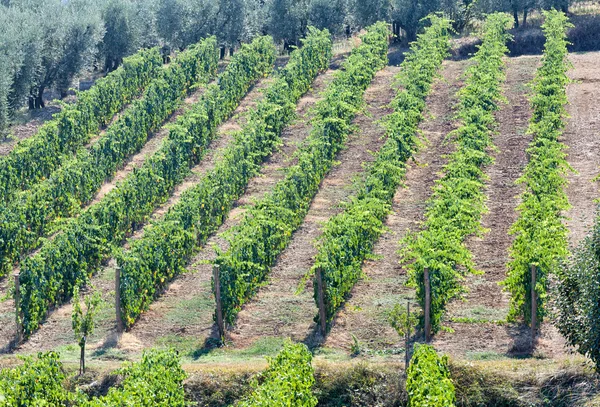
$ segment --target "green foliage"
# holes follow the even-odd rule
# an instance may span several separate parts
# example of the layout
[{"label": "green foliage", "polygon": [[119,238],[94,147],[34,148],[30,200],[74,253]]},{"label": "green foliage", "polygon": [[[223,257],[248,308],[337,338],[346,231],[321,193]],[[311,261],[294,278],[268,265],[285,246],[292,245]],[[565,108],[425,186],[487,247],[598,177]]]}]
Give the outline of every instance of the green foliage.
[{"label": "green foliage", "polygon": [[406,387],[409,399],[408,407],[453,407],[455,402],[455,388],[452,382],[448,368],[448,356],[439,356],[432,346],[416,344],[413,357],[412,358],[407,373]]},{"label": "green foliage", "polygon": [[[312,272],[318,268],[322,270],[324,280],[325,302],[327,322],[331,322],[338,308],[342,305],[361,275],[362,263],[371,252],[372,247],[383,231],[383,221],[388,214],[394,194],[405,174],[405,164],[419,146],[418,133],[418,125],[423,118],[422,112],[425,107],[425,100],[436,73],[449,49],[449,34],[450,22],[446,19],[434,15],[430,16],[431,24],[412,46],[403,63],[401,71],[397,78],[403,86],[391,104],[395,111],[385,118],[387,140],[377,155],[376,159],[367,169],[364,184],[357,196],[351,198],[344,211],[333,217],[325,224],[323,234],[318,241],[318,250]],[[315,281],[315,300],[318,305],[318,294]]]},{"label": "green foliage", "polygon": [[81,206],[90,202],[105,181],[125,164],[126,159],[143,147],[152,131],[158,129],[162,123],[177,107],[188,90],[193,86],[204,83],[216,74],[217,65],[216,42],[214,38],[209,38],[181,53],[173,63],[163,69],[151,83],[145,92],[143,98],[134,101],[89,149],[81,148],[74,157],[64,162],[62,167],[51,173],[48,179],[36,185],[30,190],[21,192],[3,208],[0,222],[7,226],[0,231],[0,252],[2,262],[0,270],[0,274],[8,272],[21,255],[38,246],[43,236],[53,232],[59,227],[54,221],[73,216],[79,212]]},{"label": "green foliage", "polygon": [[597,216],[592,231],[579,245],[574,251],[569,261],[564,263],[559,274],[559,280],[556,298],[556,307],[557,311],[555,324],[571,346],[577,348],[578,352],[591,358],[595,365],[597,371],[600,371],[600,317],[600,217]]},{"label": "green foliage", "polygon": [[93,333],[96,323],[95,318],[101,303],[101,293],[92,288],[92,293],[85,298],[85,311],[82,309],[79,292],[79,287],[76,287],[74,291],[71,303],[73,307],[72,316],[72,327],[81,352],[80,357],[80,374],[85,373],[85,348],[88,337]]},{"label": "green foliage", "polygon": [[410,335],[419,322],[420,317],[420,313],[415,312],[407,313],[403,306],[399,304],[395,304],[394,308],[389,312],[388,316],[388,320],[393,329],[397,332],[399,336],[404,337],[407,333]]},{"label": "green foliage", "polygon": [[5,368],[0,371],[0,406],[5,407],[38,406],[62,406],[75,399],[75,395],[69,393],[63,386],[66,378],[58,353],[53,352],[38,353],[37,357],[22,357],[23,364],[14,368]]},{"label": "green foliage", "polygon": [[141,51],[125,60],[120,68],[97,81],[91,89],[79,93],[77,102],[67,106],[51,121],[42,126],[35,135],[20,142],[7,156],[0,158],[0,202],[6,201],[18,190],[28,188],[38,181],[48,176],[61,165],[65,157],[64,154],[72,151],[88,142],[92,136],[98,132],[100,127],[107,124],[117,112],[129,103],[155,78],[162,63],[160,55],[157,49]]},{"label": "green foliage", "polygon": [[404,262],[408,264],[409,285],[416,288],[418,301],[424,309],[425,294],[424,283],[424,268],[429,268],[431,284],[431,324],[434,332],[439,331],[442,316],[448,302],[465,291],[461,283],[465,273],[476,272],[471,253],[465,244],[465,239],[470,235],[483,232],[479,222],[486,208],[484,190],[485,175],[482,168],[491,163],[492,136],[496,123],[494,115],[501,97],[501,85],[504,79],[503,66],[503,57],[507,49],[505,43],[510,37],[506,30],[511,26],[511,18],[505,14],[491,14],[486,20],[483,32],[482,44],[473,58],[474,63],[468,70],[465,87],[459,91],[459,106],[458,117],[463,124],[453,133],[457,150],[450,156],[441,179],[437,181],[433,194],[429,200],[422,231],[408,235],[402,242],[401,254]]},{"label": "green foliage", "polygon": [[363,102],[363,94],[377,71],[387,63],[387,26],[382,22],[371,27],[362,38],[362,44],[355,48],[324,93],[322,100],[317,103],[313,129],[306,142],[298,151],[298,163],[287,170],[286,177],[250,209],[240,223],[232,229],[230,248],[226,253],[220,253],[214,263],[220,267],[221,300],[225,322],[232,323],[242,306],[258,289],[267,276],[277,257],[290,241],[292,232],[300,226],[319,187],[322,180],[333,165],[336,154],[342,149],[351,129],[351,123]]},{"label": "green foliage", "polygon": [[186,374],[181,367],[179,355],[173,350],[152,350],[144,352],[140,362],[131,363],[115,372],[123,379],[117,386],[109,388],[108,395],[88,400],[83,392],[69,392],[65,387],[66,377],[58,354],[54,352],[39,353],[36,358],[23,356],[24,364],[14,368],[3,369],[0,373],[0,407],[40,406],[56,406],[107,407],[124,406],[149,407],[160,406],[167,407],[176,406],[185,407],[183,382],[186,378]]},{"label": "green foliage", "polygon": [[559,140],[565,125],[566,86],[569,82],[566,72],[569,68],[566,35],[567,28],[571,26],[563,13],[553,10],[544,13],[546,19],[542,27],[547,37],[541,66],[538,70],[532,86],[534,93],[530,101],[533,111],[528,132],[534,136],[527,151],[529,161],[522,175],[517,182],[524,186],[520,204],[517,209],[519,217],[509,231],[516,236],[510,249],[511,260],[508,264],[508,278],[503,281],[504,289],[511,293],[509,320],[513,321],[522,316],[527,324],[531,321],[531,277],[530,264],[537,267],[535,291],[537,298],[537,319],[541,322],[546,313],[547,292],[549,284],[549,276],[568,255],[568,231],[563,222],[564,217],[563,212],[570,207],[564,188],[567,182],[565,177],[570,168],[566,161],[565,147]]},{"label": "green foliage", "polygon": [[180,364],[180,358],[175,350],[152,350],[144,352],[141,362],[131,364],[117,371],[124,378],[120,386],[111,388],[106,396],[94,399],[81,405],[85,407],[112,407],[119,406],[154,407],[182,407],[186,405],[183,383],[187,376]]},{"label": "green foliage", "polygon": [[[232,112],[252,84],[271,69],[275,56],[271,38],[260,37],[234,60],[220,77],[218,83],[210,86],[196,105],[177,120],[160,149],[138,170],[131,173],[126,180],[108,194],[98,203],[89,207],[78,217],[69,221],[61,233],[43,245],[39,253],[24,261],[20,274],[22,301],[21,309],[24,316],[26,335],[35,330],[43,318],[49,305],[61,302],[69,296],[78,280],[84,284],[99,266],[102,259],[110,254],[111,245],[120,243],[136,229],[136,225],[145,221],[155,207],[167,199],[175,185],[181,182],[193,164],[199,160],[220,123]],[[215,40],[211,39],[210,56],[216,59]]]},{"label": "green foliage", "polygon": [[79,293],[80,289],[77,286],[74,291],[71,303],[73,307],[72,316],[72,327],[75,335],[79,342],[85,341],[93,332],[95,327],[95,317],[98,311],[98,308],[101,302],[101,295],[99,291],[93,290],[92,294],[85,297],[84,301],[85,305],[85,313],[82,307]]},{"label": "green foliage", "polygon": [[121,280],[122,303],[121,310],[127,325],[131,326],[142,311],[148,307],[157,293],[176,275],[182,272],[197,246],[201,244],[221,225],[236,199],[243,193],[250,178],[258,174],[261,164],[278,145],[283,128],[293,119],[296,101],[307,91],[318,72],[327,68],[331,55],[331,42],[328,31],[311,30],[302,47],[292,53],[287,66],[278,73],[277,77],[266,90],[264,98],[248,113],[247,122],[231,146],[224,150],[214,168],[205,174],[197,185],[183,193],[179,202],[168,212],[164,218],[145,229],[143,237],[132,242],[130,251],[118,254],[118,263],[122,269]]},{"label": "green foliage", "polygon": [[133,19],[133,8],[129,0],[108,0],[104,6],[102,12],[105,30],[100,49],[104,57],[104,63],[105,69],[111,71],[120,66],[124,57],[132,53],[137,47],[137,41],[134,24],[131,20]]},{"label": "green foliage", "polygon": [[260,407],[283,406],[306,407],[315,407],[318,401],[311,391],[315,382],[313,369],[311,364],[312,356],[305,344],[294,344],[288,341],[275,358],[269,358],[269,367],[260,377],[261,384],[253,383],[254,390],[246,399],[236,404],[237,407]]}]

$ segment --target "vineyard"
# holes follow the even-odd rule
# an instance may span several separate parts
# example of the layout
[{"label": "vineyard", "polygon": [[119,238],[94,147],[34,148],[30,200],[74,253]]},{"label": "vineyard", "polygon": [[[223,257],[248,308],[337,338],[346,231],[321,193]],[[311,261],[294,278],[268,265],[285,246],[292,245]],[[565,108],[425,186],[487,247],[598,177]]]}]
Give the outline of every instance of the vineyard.
[{"label": "vineyard", "polygon": [[441,12],[428,15],[407,47],[392,42],[397,27],[380,21],[369,25],[340,48],[327,28],[306,27],[301,38],[281,56],[277,38],[257,34],[224,60],[220,38],[209,35],[166,58],[157,47],[140,50],[85,91],[0,160],[0,406],[42,405],[73,406],[159,405],[306,406],[464,406],[487,405],[534,406],[593,405],[600,402],[599,252],[597,207],[600,154],[600,53],[569,53],[568,33],[574,27],[566,13],[553,9],[536,14],[544,40],[542,55],[512,56],[514,17],[502,12],[486,14],[473,29],[468,57],[460,57],[457,24]]}]

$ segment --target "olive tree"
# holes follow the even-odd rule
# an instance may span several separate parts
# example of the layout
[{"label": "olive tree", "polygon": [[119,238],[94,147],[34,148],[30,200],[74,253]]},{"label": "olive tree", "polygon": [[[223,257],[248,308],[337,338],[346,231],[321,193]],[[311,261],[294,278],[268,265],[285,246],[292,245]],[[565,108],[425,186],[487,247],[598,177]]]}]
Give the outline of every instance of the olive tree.
[{"label": "olive tree", "polygon": [[345,0],[311,0],[309,5],[308,16],[309,24],[319,29],[327,29],[334,35],[339,34],[343,31],[346,14],[346,4]]},{"label": "olive tree", "polygon": [[136,35],[134,24],[131,22],[133,10],[131,3],[127,0],[108,0],[102,10],[102,14],[105,30],[101,45],[101,51],[103,55],[105,68],[109,71],[116,69],[121,63],[123,58],[133,53],[137,49],[139,41]]}]

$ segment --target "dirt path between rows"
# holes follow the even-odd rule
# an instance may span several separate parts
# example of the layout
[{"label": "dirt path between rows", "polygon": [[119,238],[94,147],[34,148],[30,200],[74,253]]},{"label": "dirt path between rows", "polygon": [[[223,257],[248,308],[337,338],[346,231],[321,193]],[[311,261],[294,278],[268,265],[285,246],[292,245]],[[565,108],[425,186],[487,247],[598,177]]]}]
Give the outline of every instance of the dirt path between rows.
[{"label": "dirt path between rows", "polygon": [[[508,311],[509,294],[503,293],[497,283],[505,278],[508,250],[513,238],[507,232],[518,215],[514,210],[518,204],[519,186],[514,186],[514,181],[521,173],[527,162],[527,157],[524,151],[532,137],[524,133],[530,111],[526,98],[527,94],[524,84],[532,79],[539,57],[511,58],[508,68],[508,78],[506,87],[509,104],[498,113],[501,133],[494,138],[500,150],[496,163],[486,171],[490,176],[487,190],[489,213],[483,217],[483,225],[491,230],[481,239],[471,239],[470,244],[477,264],[486,274],[469,278],[468,285],[471,291],[467,296],[467,303],[454,302],[447,317],[465,317],[479,319],[504,319]],[[594,199],[599,197],[598,185],[592,181],[599,171],[600,129],[600,106],[592,101],[600,99],[600,74],[597,70],[600,53],[570,54],[574,67],[568,74],[577,81],[568,86],[567,93],[570,104],[567,108],[570,115],[562,140],[569,148],[567,160],[577,172],[568,175],[569,184],[566,190],[572,208],[567,213],[571,246],[577,244],[592,226],[595,209]],[[519,325],[501,326],[489,323],[465,324],[447,323],[456,332],[439,334],[434,341],[436,347],[457,356],[472,358],[487,357],[491,355],[513,355],[528,354],[530,350],[529,328]],[[565,341],[554,326],[547,322],[542,325],[534,354],[543,357],[557,357],[565,355],[568,351]]]},{"label": "dirt path between rows", "polygon": [[252,202],[253,198],[258,198],[284,175],[282,170],[290,165],[294,153],[310,132],[310,110],[319,98],[319,93],[323,91],[333,77],[333,69],[316,77],[312,90],[300,99],[296,111],[298,118],[296,122],[284,129],[282,136],[283,143],[279,150],[269,158],[262,167],[260,176],[251,179],[245,194],[236,202],[226,221],[192,260],[188,272],[177,277],[162,296],[158,299],[133,327],[127,341],[121,345],[135,351],[135,346],[178,345],[183,351],[204,348],[204,341],[214,334],[212,315],[214,311],[214,298],[211,288],[211,266],[202,262],[214,258],[214,245],[224,248],[226,243],[220,234],[239,222],[246,205]]},{"label": "dirt path between rows", "polygon": [[[114,299],[115,260],[111,259],[107,266],[102,268],[91,280],[91,285],[102,291],[105,306],[99,314],[97,330],[90,340],[91,344],[90,349],[101,347],[105,348],[114,344],[116,328],[115,322]],[[219,127],[218,133],[214,141],[209,145],[206,157],[197,166],[192,169],[192,173],[176,189],[175,193],[180,195],[182,186],[191,186],[193,178],[214,164],[214,155],[232,140],[231,132],[239,127],[239,123],[245,120],[244,113],[255,105],[255,101],[260,97],[269,79],[260,80],[243,99],[231,118]],[[19,349],[24,352],[32,352],[56,348],[72,342],[71,320],[70,316],[72,308],[70,304],[66,304],[53,311],[40,329],[26,342]],[[138,167],[148,155],[152,154],[153,147],[147,150],[148,143],[137,156]],[[197,101],[203,90],[199,90],[186,99],[186,107]],[[120,172],[119,179],[124,179],[132,169],[128,163],[128,168]],[[177,199],[172,198],[166,205],[175,204]],[[140,237],[144,229],[140,229],[134,237]],[[187,109],[183,107],[178,110],[177,114],[181,114]],[[165,210],[163,205],[155,212],[161,212]],[[169,132],[163,128],[164,133],[163,138]],[[117,183],[109,183],[114,188]],[[154,145],[159,146],[160,140]],[[144,151],[146,156],[141,156]]]},{"label": "dirt path between rows", "polygon": [[456,127],[453,118],[453,107],[456,102],[454,95],[461,85],[462,75],[467,63],[445,61],[441,72],[442,78],[435,81],[430,95],[427,99],[426,119],[419,127],[428,143],[415,155],[415,161],[409,162],[404,188],[399,188],[394,197],[392,211],[384,223],[389,230],[382,235],[374,247],[376,259],[366,261],[363,268],[366,277],[356,284],[345,306],[338,312],[324,346],[343,349],[349,351],[355,336],[362,351],[368,355],[369,351],[399,348],[400,339],[387,320],[387,313],[397,303],[406,303],[407,299],[414,297],[413,290],[404,287],[406,273],[399,263],[398,242],[409,230],[414,231],[419,230],[427,200],[431,194],[433,185],[446,161],[445,155],[451,151],[451,144],[444,141],[447,134]]},{"label": "dirt path between rows", "polygon": [[313,288],[309,285],[301,294],[295,294],[299,284],[312,265],[316,252],[315,241],[322,233],[322,226],[328,219],[342,210],[340,204],[346,201],[356,191],[354,182],[364,171],[364,164],[374,159],[372,152],[377,151],[384,142],[384,129],[376,122],[392,111],[386,106],[392,101],[395,91],[392,86],[395,74],[399,72],[399,67],[387,67],[376,74],[365,94],[366,112],[357,116],[353,123],[359,129],[349,139],[344,150],[340,151],[337,160],[341,163],[333,168],[323,181],[300,228],[295,232],[289,245],[279,257],[271,271],[268,284],[260,290],[258,294],[240,313],[235,327],[230,334],[236,347],[248,347],[258,339],[272,336],[284,338],[289,337],[298,341],[311,341],[314,324],[313,319],[317,312],[313,296]]},{"label": "dirt path between rows", "polygon": [[506,278],[506,265],[509,260],[508,251],[514,237],[507,232],[519,215],[515,210],[519,202],[519,195],[522,188],[515,183],[528,161],[526,150],[533,136],[526,133],[531,113],[528,100],[529,90],[526,85],[532,80],[540,59],[536,56],[508,58],[506,69],[506,81],[503,86],[503,93],[509,103],[502,104],[495,116],[499,124],[498,131],[493,138],[498,151],[493,154],[495,162],[484,170],[489,178],[486,183],[485,192],[488,211],[482,218],[483,227],[490,230],[481,237],[473,236],[467,239],[467,246],[472,253],[476,266],[485,274],[477,276],[468,276],[465,283],[470,292],[465,295],[465,301],[456,300],[449,305],[444,324],[454,329],[455,333],[439,332],[433,341],[437,348],[449,353],[462,356],[475,357],[479,354],[495,353],[505,354],[515,347],[516,342],[525,331],[516,326],[499,326],[492,323],[457,323],[447,322],[452,318],[469,318],[480,321],[505,319],[508,311],[509,294],[502,291],[498,283]]},{"label": "dirt path between rows", "polygon": [[575,247],[586,235],[590,231],[594,221],[596,206],[594,200],[600,198],[599,183],[592,181],[600,172],[600,52],[571,54],[569,58],[573,65],[573,69],[569,72],[569,76],[575,81],[568,86],[567,95],[570,103],[567,107],[569,117],[562,141],[568,146],[567,155],[567,160],[577,173],[571,173],[568,177],[569,184],[566,190],[572,208],[566,214],[569,219],[567,223],[570,233],[570,244]]}]

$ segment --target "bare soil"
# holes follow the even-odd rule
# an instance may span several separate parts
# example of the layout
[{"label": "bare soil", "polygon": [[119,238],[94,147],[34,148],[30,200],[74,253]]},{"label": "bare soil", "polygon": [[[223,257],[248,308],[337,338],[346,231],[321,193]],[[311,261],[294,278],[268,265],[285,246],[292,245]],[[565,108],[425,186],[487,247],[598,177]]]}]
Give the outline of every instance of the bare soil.
[{"label": "bare soil", "polygon": [[353,334],[357,339],[362,352],[386,350],[394,352],[394,349],[402,348],[400,337],[391,327],[387,319],[387,314],[396,303],[404,304],[415,295],[412,290],[405,287],[406,273],[399,263],[398,242],[409,230],[415,231],[420,228],[427,200],[431,194],[434,183],[447,160],[445,156],[451,151],[452,145],[445,141],[446,135],[457,126],[453,119],[456,92],[462,84],[462,74],[467,64],[463,62],[450,62],[446,61],[441,72],[442,77],[434,82],[431,93],[427,100],[427,118],[420,126],[426,144],[415,156],[413,161],[409,163],[403,188],[399,188],[393,200],[392,212],[385,221],[387,232],[382,235],[374,247],[376,259],[366,261],[363,268],[366,277],[356,284],[345,306],[339,311],[324,345],[326,347],[339,348],[349,351],[354,341]]},{"label": "bare soil", "polygon": [[570,117],[563,136],[563,142],[568,146],[567,155],[567,160],[576,172],[569,174],[568,178],[569,184],[566,190],[572,208],[565,214],[569,219],[567,223],[570,233],[570,242],[572,246],[577,245],[591,229],[593,224],[597,207],[593,200],[600,198],[599,183],[592,180],[600,174],[600,52],[592,53],[570,54],[570,60],[574,68],[569,72],[569,76],[575,81],[567,87],[567,94],[570,104],[566,107]]}]

